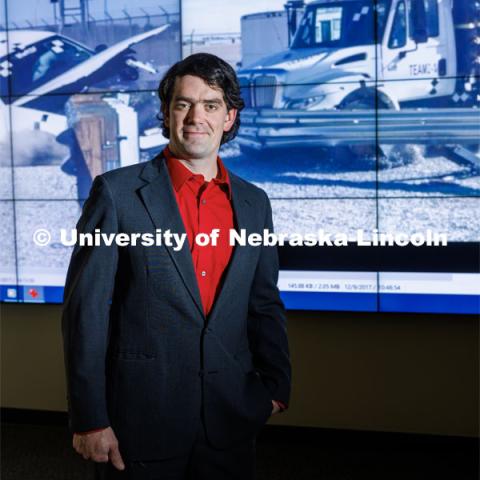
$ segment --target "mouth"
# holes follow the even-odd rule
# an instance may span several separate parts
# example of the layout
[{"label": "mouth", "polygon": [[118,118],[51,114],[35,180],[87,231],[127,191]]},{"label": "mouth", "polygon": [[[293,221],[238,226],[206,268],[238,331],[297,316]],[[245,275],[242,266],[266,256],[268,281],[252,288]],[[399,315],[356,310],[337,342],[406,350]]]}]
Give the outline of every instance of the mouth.
[{"label": "mouth", "polygon": [[191,131],[183,131],[183,135],[186,136],[198,136],[207,135],[207,132]]}]

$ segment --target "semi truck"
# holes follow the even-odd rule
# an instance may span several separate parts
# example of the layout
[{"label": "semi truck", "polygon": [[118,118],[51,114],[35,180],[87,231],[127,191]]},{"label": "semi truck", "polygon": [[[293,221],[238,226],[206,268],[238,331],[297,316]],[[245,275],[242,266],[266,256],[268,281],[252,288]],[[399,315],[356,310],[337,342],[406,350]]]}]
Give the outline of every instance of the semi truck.
[{"label": "semi truck", "polygon": [[[445,126],[446,111],[428,108],[455,110],[457,119],[467,125],[468,135],[460,135],[459,142],[471,145],[474,141],[478,112],[480,85],[480,0],[316,0],[305,4],[301,1],[286,2],[288,28],[295,28],[297,22],[291,14],[302,15],[295,32],[290,32],[291,41],[288,48],[244,66],[238,72],[246,107],[238,139],[241,148],[247,150],[294,145],[320,145],[368,141],[369,136],[339,135],[327,128],[336,119],[352,126],[373,117],[367,114],[383,109],[391,111],[393,121],[404,122],[402,114],[407,108],[413,135],[418,124],[427,127],[426,137],[432,141],[439,140],[432,132],[438,131],[439,124]],[[319,135],[320,126],[326,126],[326,135]],[[413,108],[421,116],[416,120]],[[363,111],[353,117],[353,111]],[[428,120],[428,111],[433,114]]]}]

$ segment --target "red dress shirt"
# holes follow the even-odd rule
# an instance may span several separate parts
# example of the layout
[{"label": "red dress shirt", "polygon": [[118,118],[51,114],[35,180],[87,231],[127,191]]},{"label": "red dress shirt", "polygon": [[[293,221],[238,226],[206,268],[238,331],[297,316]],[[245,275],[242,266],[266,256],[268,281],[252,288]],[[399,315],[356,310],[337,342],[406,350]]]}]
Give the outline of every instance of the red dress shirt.
[{"label": "red dress shirt", "polygon": [[[217,177],[206,183],[203,174],[196,174],[191,171],[178,160],[173,157],[168,148],[164,148],[164,154],[180,212],[188,239],[193,262],[204,311],[208,315],[220,290],[224,271],[228,265],[234,248],[229,243],[229,231],[234,228],[233,210],[231,204],[231,191],[228,173],[219,157],[217,158],[218,172]],[[198,234],[204,233],[209,235],[213,229],[220,229],[216,247],[210,242],[204,246],[199,246],[195,239]]]}]

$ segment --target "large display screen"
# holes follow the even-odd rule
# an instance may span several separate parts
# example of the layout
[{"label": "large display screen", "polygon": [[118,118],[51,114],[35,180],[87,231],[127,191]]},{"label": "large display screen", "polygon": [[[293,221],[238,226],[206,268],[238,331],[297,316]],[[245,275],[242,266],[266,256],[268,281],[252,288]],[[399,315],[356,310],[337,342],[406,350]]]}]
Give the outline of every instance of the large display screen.
[{"label": "large display screen", "polygon": [[238,137],[221,148],[220,155],[229,169],[264,189],[271,199],[276,234],[286,240],[279,247],[281,270],[278,284],[287,309],[480,313],[480,79],[479,4],[468,0],[320,0],[307,2],[279,0],[245,0],[233,3],[220,0],[142,0],[127,8],[118,0],[79,2],[77,12],[45,0],[40,13],[40,0],[0,0],[0,264],[0,300],[16,302],[61,302],[71,248],[60,242],[60,229],[74,229],[94,177],[110,169],[150,160],[166,146],[159,122],[158,82],[167,68],[181,58],[197,52],[215,53],[236,69],[245,103]]}]

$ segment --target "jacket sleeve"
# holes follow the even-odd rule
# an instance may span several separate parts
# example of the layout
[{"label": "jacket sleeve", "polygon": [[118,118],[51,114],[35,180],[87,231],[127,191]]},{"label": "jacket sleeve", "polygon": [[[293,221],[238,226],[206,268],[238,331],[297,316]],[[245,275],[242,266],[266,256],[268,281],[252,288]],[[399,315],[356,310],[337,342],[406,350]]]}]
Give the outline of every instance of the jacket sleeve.
[{"label": "jacket sleeve", "polygon": [[[287,334],[285,309],[277,286],[279,265],[277,247],[263,245],[253,280],[249,301],[248,324],[249,341],[255,367],[260,374],[264,383],[272,395],[272,399],[278,401],[288,407],[289,402],[291,385],[291,369]],[[269,199],[265,193],[266,211],[264,227],[273,233],[272,211]]]},{"label": "jacket sleeve", "polygon": [[[108,426],[110,422],[107,411],[106,400],[105,366],[109,326],[109,312],[118,258],[117,245],[107,246],[103,243],[99,246],[79,246],[78,241],[72,253],[65,284],[62,323],[70,428],[75,432],[86,431]],[[95,233],[95,229],[99,229],[101,233],[117,233],[117,216],[112,195],[106,180],[101,176],[97,176],[94,181],[88,198],[83,207],[82,214],[76,226],[77,234],[86,233]]]}]

